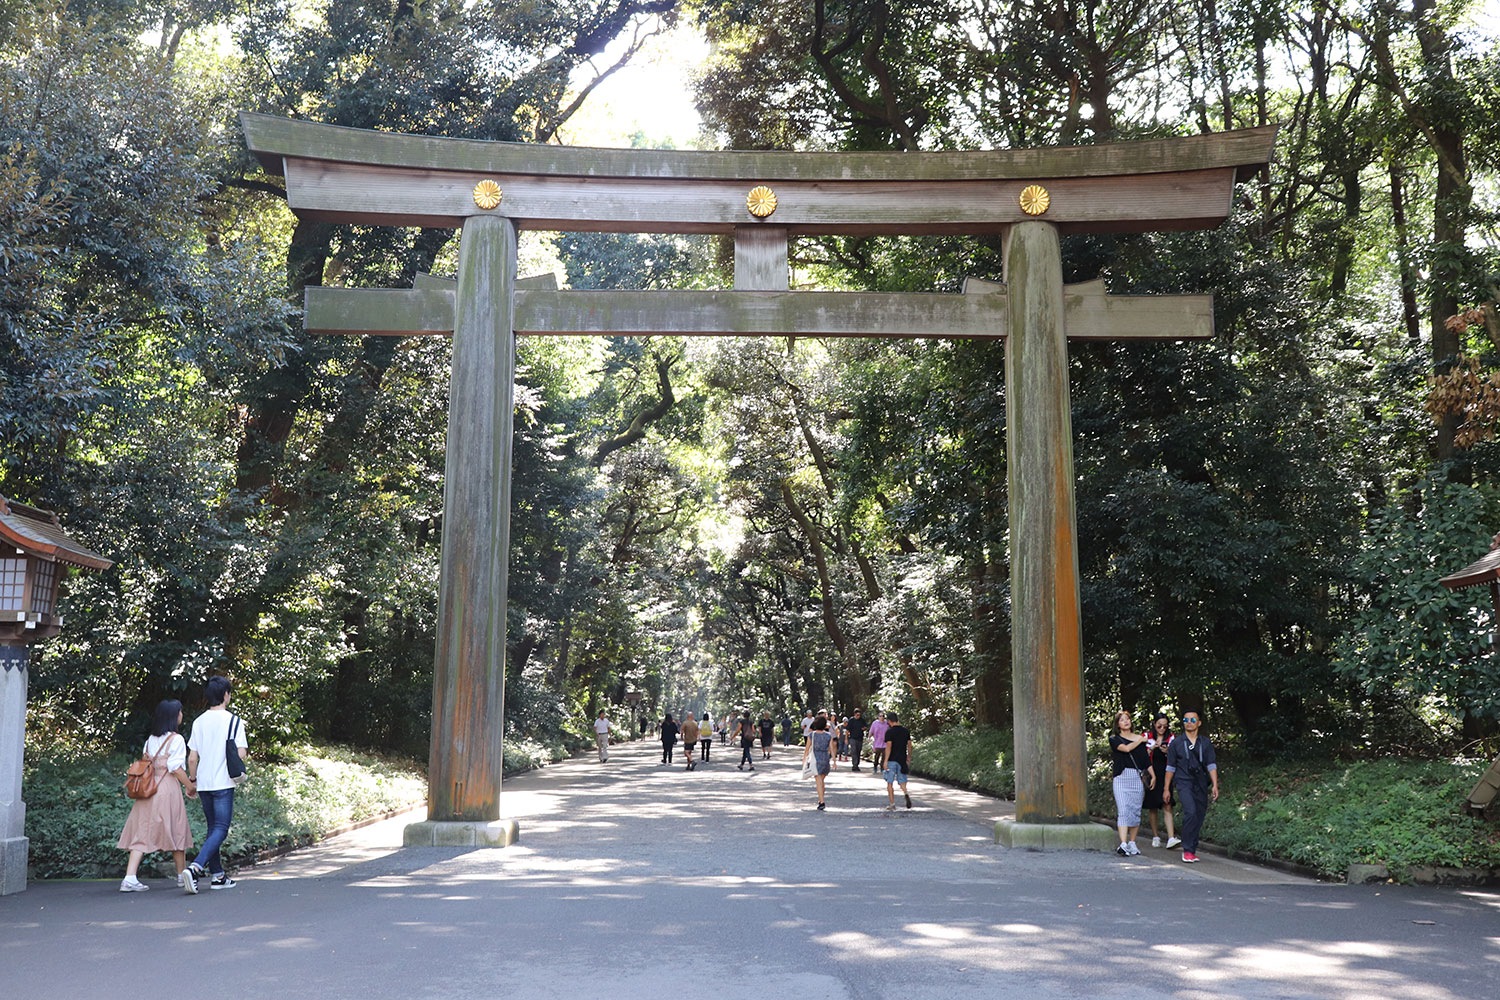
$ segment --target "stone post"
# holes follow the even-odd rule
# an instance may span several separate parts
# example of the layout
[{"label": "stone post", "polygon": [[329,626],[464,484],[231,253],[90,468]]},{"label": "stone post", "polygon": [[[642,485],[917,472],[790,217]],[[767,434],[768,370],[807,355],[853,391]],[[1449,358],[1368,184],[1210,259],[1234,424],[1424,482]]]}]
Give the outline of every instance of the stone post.
[{"label": "stone post", "polygon": [[21,786],[25,736],[29,651],[25,645],[0,645],[0,896],[20,892],[26,888],[29,841],[24,835],[25,809]]},{"label": "stone post", "polygon": [[1015,740],[1016,822],[998,836],[1013,846],[1094,847],[1093,831],[1109,832],[1088,822],[1078,574],[1067,347],[1058,231],[1050,222],[1030,221],[1012,225],[1004,245],[1009,327],[1006,354],[1006,392],[1012,611],[1012,660]]},{"label": "stone post", "polygon": [[500,819],[503,742],[505,655],[515,351],[513,297],[517,268],[517,229],[508,218],[489,215],[467,218],[462,229],[457,283],[445,473],[444,519],[435,662],[427,821],[406,827],[406,845],[503,846],[517,839],[517,823]]}]

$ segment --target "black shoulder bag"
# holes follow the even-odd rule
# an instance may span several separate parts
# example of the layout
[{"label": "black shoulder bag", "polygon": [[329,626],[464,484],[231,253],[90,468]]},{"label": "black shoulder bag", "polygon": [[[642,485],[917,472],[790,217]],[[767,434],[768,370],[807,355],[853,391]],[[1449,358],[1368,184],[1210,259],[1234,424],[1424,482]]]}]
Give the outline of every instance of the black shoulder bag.
[{"label": "black shoulder bag", "polygon": [[233,716],[230,730],[226,738],[225,751],[226,768],[230,779],[237,783],[245,777],[246,770],[235,739],[241,721],[237,716]]}]

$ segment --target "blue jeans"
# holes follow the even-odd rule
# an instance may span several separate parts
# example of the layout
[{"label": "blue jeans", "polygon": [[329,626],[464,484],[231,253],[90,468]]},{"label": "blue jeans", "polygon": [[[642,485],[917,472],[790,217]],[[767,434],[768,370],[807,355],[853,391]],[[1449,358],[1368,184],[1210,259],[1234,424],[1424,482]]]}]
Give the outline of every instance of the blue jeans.
[{"label": "blue jeans", "polygon": [[198,855],[193,862],[202,869],[216,875],[224,874],[224,869],[220,856],[220,849],[226,839],[232,820],[234,805],[234,788],[219,790],[198,792],[207,825],[207,835]]}]

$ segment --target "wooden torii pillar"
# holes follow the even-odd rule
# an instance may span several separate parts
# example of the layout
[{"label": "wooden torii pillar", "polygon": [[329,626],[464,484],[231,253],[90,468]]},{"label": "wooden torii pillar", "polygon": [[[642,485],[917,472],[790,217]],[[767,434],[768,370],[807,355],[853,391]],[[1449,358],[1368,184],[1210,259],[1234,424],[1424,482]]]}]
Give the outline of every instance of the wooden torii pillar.
[{"label": "wooden torii pillar", "polygon": [[[1276,128],[1077,148],[907,153],[684,152],[527,145],[373,132],[242,113],[248,146],[269,172],[285,175],[289,207],[300,217],[335,222],[462,229],[457,284],[428,281],[411,290],[308,288],[306,328],[314,332],[454,336],[429,789],[429,822],[408,829],[407,843],[510,843],[517,826],[500,818],[509,495],[515,334],[1007,337],[1007,444],[1010,496],[1017,820],[996,832],[1006,844],[1064,847],[1109,846],[1112,836],[1091,841],[1087,812],[1080,620],[1066,339],[1211,337],[1212,296],[1107,296],[1101,283],[1064,287],[1058,238],[1067,233],[1185,230],[1217,227],[1230,213],[1234,180],[1267,164]],[[731,234],[735,241],[735,288],[721,291],[572,291],[520,286],[516,279],[516,237],[520,230]],[[1005,286],[971,281],[963,295],[790,292],[786,244],[792,235],[1005,234]]]}]

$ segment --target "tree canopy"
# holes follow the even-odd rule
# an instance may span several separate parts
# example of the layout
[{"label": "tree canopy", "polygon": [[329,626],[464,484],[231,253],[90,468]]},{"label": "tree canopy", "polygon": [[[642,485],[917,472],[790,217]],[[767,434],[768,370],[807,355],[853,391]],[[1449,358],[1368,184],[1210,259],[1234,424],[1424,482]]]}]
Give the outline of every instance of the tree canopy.
[{"label": "tree canopy", "polygon": [[[233,114],[251,109],[364,128],[518,141],[553,141],[599,80],[664,26],[694,24],[714,45],[696,85],[706,146],[753,148],[930,150],[1091,143],[1281,124],[1275,163],[1237,188],[1232,221],[1209,233],[1066,237],[1065,280],[1103,279],[1112,293],[1214,292],[1213,342],[1074,345],[1071,358],[1086,674],[1092,704],[1205,709],[1254,750],[1296,731],[1359,747],[1379,724],[1424,747],[1494,733],[1500,718],[1488,601],[1435,590],[1435,578],[1480,556],[1497,527],[1500,241],[1496,231],[1500,58],[1469,3],[1197,0],[677,3],[672,0],[196,5],[110,0],[0,10],[0,493],[62,511],[69,530],[117,560],[110,573],[70,582],[65,633],[42,648],[32,710],[106,740],[138,726],[154,700],[227,670],[251,693],[241,702],[258,732],[288,740],[303,732],[413,752],[425,747],[440,540],[448,349],[441,339],[315,337],[301,329],[299,303],[309,284],[409,286],[417,272],[452,273],[453,233],[298,221],[241,144]],[[517,393],[506,724],[521,733],[560,734],[639,689],[650,711],[880,704],[911,713],[922,727],[1008,722],[1011,696],[1003,345],[996,342],[780,339],[523,339]],[[964,276],[1000,279],[998,239],[815,237],[792,243],[794,287],[957,292]],[[714,237],[529,233],[523,253],[576,288],[727,287],[733,248]]]}]

